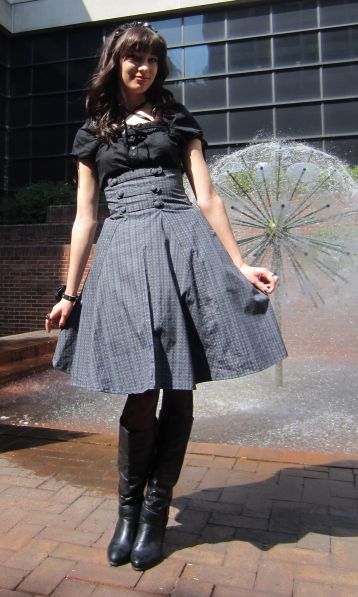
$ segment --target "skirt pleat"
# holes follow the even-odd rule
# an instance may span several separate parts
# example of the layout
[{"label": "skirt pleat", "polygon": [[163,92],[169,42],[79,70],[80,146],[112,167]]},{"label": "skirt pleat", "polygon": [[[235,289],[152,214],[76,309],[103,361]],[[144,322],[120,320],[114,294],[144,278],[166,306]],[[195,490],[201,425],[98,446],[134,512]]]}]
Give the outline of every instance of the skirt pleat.
[{"label": "skirt pleat", "polygon": [[[142,392],[153,388],[176,389],[192,389],[200,382],[238,377],[264,369],[283,359],[287,355],[271,305],[265,313],[258,313],[250,307],[258,292],[236,267],[207,221],[198,210],[187,201],[173,205],[164,201],[164,206],[140,209],[120,218],[106,220],[96,247],[92,268],[83,291],[80,321],[78,331],[70,328],[61,331],[54,357],[53,366],[71,372],[71,384],[94,390],[121,394]],[[65,348],[70,345],[70,357]]]}]

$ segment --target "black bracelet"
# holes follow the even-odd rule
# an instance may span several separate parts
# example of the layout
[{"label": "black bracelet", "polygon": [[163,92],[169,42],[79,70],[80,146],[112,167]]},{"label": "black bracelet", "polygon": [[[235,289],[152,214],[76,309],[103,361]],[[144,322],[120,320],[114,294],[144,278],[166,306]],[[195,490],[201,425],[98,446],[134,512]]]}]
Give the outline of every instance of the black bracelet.
[{"label": "black bracelet", "polygon": [[79,297],[74,295],[70,295],[63,293],[62,296],[62,298],[68,301],[73,302],[77,302],[79,299]]}]

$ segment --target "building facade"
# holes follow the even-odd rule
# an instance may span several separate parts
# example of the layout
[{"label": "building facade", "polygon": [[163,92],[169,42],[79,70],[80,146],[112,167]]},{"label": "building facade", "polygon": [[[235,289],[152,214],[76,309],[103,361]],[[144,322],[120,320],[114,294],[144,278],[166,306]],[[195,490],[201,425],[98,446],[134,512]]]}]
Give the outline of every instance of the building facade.
[{"label": "building facade", "polygon": [[[153,2],[152,7],[155,16],[145,14],[145,4],[139,0],[130,6],[133,16],[147,19],[168,40],[170,71],[167,86],[193,113],[203,128],[209,146],[208,157],[229,152],[255,141],[274,137],[306,141],[316,147],[337,155],[353,165],[358,163],[358,0],[278,0],[270,2],[227,2],[185,3],[166,2],[166,13],[161,12],[164,2]],[[103,37],[124,19],[130,18],[119,2],[97,2],[72,0],[72,9],[61,6],[68,2],[0,0],[0,109],[0,191],[8,191],[29,183],[47,179],[59,181],[71,180],[74,167],[69,156],[74,135],[85,119],[84,100],[90,74],[94,66]],[[51,12],[51,4],[58,9]]]}]

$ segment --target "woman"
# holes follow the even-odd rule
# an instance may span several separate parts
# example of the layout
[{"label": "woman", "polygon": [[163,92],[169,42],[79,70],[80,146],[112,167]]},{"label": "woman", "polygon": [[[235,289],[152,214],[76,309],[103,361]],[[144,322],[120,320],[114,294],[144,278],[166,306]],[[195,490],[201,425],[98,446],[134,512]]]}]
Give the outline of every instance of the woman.
[{"label": "woman", "polygon": [[[213,187],[203,155],[202,131],[193,117],[163,86],[167,73],[165,40],[146,23],[135,22],[120,27],[105,40],[98,66],[93,77],[86,105],[89,118],[76,135],[73,152],[78,164],[78,206],[72,234],[70,262],[65,293],[49,314],[46,323],[47,331],[57,324],[62,329],[54,358],[54,366],[70,371],[73,384],[99,391],[129,394],[120,421],[119,466],[119,519],[108,549],[109,563],[115,566],[131,561],[135,569],[144,570],[159,562],[173,488],[179,477],[192,424],[193,390],[198,382],[235,377],[263,369],[287,355],[266,295],[275,289],[277,277],[266,269],[251,267],[244,263],[229,223],[223,203]],[[81,317],[78,330],[72,326],[70,315],[94,238],[99,188],[104,188],[110,212],[97,243],[91,270],[81,300]],[[183,191],[182,176],[184,168],[197,200],[198,209],[192,205]],[[162,407],[157,421],[156,411],[160,388],[162,392]]]}]

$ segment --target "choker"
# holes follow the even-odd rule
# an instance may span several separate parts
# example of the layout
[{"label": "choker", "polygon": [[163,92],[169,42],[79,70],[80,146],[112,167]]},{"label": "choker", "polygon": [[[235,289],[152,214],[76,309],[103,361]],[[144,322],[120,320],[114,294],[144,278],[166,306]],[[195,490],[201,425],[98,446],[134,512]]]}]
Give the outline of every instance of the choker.
[{"label": "choker", "polygon": [[135,114],[136,112],[147,104],[147,100],[146,100],[140,104],[133,109],[130,109],[123,105],[122,106],[122,107],[126,114],[130,115],[131,114]]}]

